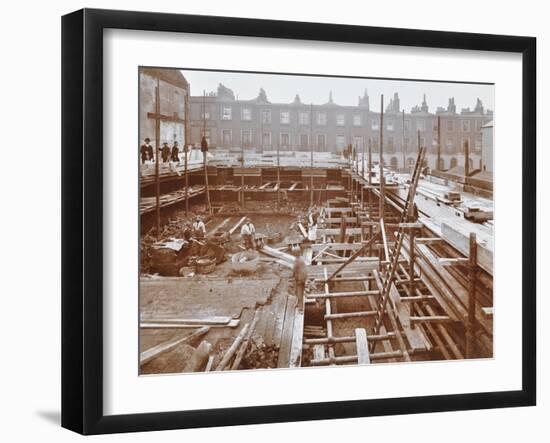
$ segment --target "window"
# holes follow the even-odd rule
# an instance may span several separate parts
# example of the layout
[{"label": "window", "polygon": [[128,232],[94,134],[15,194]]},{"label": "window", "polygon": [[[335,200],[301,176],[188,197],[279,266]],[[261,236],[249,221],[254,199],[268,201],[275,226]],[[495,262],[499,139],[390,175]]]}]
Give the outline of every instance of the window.
[{"label": "window", "polygon": [[426,141],[424,137],[421,137],[420,140],[420,146],[422,147],[426,147]]},{"label": "window", "polygon": [[250,121],[252,118],[252,113],[251,108],[246,108],[246,107],[241,109],[241,120],[248,121]]},{"label": "window", "polygon": [[417,119],[416,126],[417,130],[421,131],[425,131],[425,120],[421,119],[419,119],[418,121]]},{"label": "window", "polygon": [[252,132],[249,130],[245,130],[243,131],[242,132],[242,145],[248,147],[252,145]]},{"label": "window", "polygon": [[307,148],[309,144],[309,139],[307,134],[301,134],[300,137],[300,147],[303,148]]},{"label": "window", "polygon": [[325,113],[318,113],[317,116],[317,124],[320,125],[326,125],[327,121],[327,114]]},{"label": "window", "polygon": [[336,117],[336,124],[339,126],[344,126],[345,124],[345,115],[343,114],[337,114]]},{"label": "window", "polygon": [[202,119],[209,120],[211,118],[210,113],[208,110],[206,110],[202,113],[201,117]]},{"label": "window", "polygon": [[409,119],[405,119],[407,120],[404,120],[404,127],[405,131],[410,131],[411,129],[411,121]]},{"label": "window", "polygon": [[377,119],[373,119],[371,122],[371,126],[372,130],[378,130],[379,128],[379,120]]},{"label": "window", "polygon": [[454,121],[452,120],[447,120],[447,131],[450,132],[454,131]]},{"label": "window", "polygon": [[264,124],[270,124],[271,122],[271,110],[262,110],[261,113],[261,123]]},{"label": "window", "polygon": [[374,137],[372,140],[372,144],[371,146],[373,150],[375,150],[379,148],[379,141],[378,137]]},{"label": "window", "polygon": [[394,121],[390,119],[390,120],[387,121],[386,125],[386,129],[389,131],[393,131],[394,129]]},{"label": "window", "polygon": [[465,152],[466,148],[467,145],[469,150],[470,146],[470,141],[469,137],[465,137],[462,139],[461,152]]},{"label": "window", "polygon": [[393,152],[394,150],[394,137],[390,136],[387,139],[387,147],[388,151]]},{"label": "window", "polygon": [[476,136],[475,141],[475,148],[474,148],[476,152],[480,152],[482,149],[482,137],[480,136]]},{"label": "window", "polygon": [[262,135],[262,146],[263,148],[267,147],[271,147],[271,133],[269,132],[263,132]]},{"label": "window", "polygon": [[353,125],[356,126],[361,126],[361,115],[354,115],[353,118]]},{"label": "window", "polygon": [[232,140],[232,135],[231,130],[224,129],[223,131],[222,129],[222,144],[225,146],[231,146]]},{"label": "window", "polygon": [[345,146],[345,136],[343,135],[337,135],[336,138],[336,147],[339,149],[343,149]]},{"label": "window", "polygon": [[285,147],[286,148],[290,146],[290,134],[286,133],[281,133],[280,138],[280,143],[281,147]]},{"label": "window", "polygon": [[230,107],[222,107],[222,120],[231,120],[232,118],[232,108]]},{"label": "window", "polygon": [[479,131],[480,131],[483,124],[484,123],[480,120],[476,120],[476,130]]},{"label": "window", "polygon": [[410,138],[404,138],[404,147],[407,152],[410,148]]},{"label": "window", "polygon": [[454,152],[455,148],[454,140],[449,138],[446,142],[446,147],[448,152]]},{"label": "window", "polygon": [[302,125],[308,125],[309,123],[309,113],[305,112],[299,112],[299,124]]},{"label": "window", "polygon": [[290,122],[290,112],[288,111],[281,111],[280,114],[280,123],[283,124],[289,124]]},{"label": "window", "polygon": [[363,148],[363,137],[359,136],[354,136],[353,139],[353,145],[356,150],[359,150]]},{"label": "window", "polygon": [[323,134],[319,134],[317,137],[317,145],[319,149],[320,150],[324,150],[326,147],[326,136]]},{"label": "window", "polygon": [[462,120],[462,131],[465,132],[469,132],[470,130],[470,120]]}]

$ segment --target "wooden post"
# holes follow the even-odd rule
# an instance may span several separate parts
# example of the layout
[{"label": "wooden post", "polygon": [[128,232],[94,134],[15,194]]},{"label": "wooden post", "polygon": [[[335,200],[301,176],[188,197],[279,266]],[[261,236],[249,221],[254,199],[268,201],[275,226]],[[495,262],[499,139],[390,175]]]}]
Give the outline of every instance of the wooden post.
[{"label": "wooden post", "polygon": [[[241,197],[241,208],[244,209],[245,207],[245,203],[244,182],[244,170],[245,166],[244,147],[242,144],[241,149],[241,187],[240,191]],[[262,147],[262,151],[263,153],[263,149]]]},{"label": "wooden post", "polygon": [[[409,275],[409,297],[413,297],[415,294],[414,269],[415,251],[415,231],[412,227],[409,230]],[[415,302],[413,301],[410,305],[410,309],[411,315],[415,310]],[[415,328],[416,325],[412,322],[410,327]]]},{"label": "wooden post", "polygon": [[[210,215],[212,213],[212,209],[210,200],[209,187],[208,179],[207,160],[207,150],[203,154],[204,171],[205,177],[205,189],[208,211]],[[206,121],[205,100],[205,92],[203,89],[203,138],[207,137],[206,136]]]},{"label": "wooden post", "polygon": [[156,117],[155,121],[156,155],[155,163],[156,185],[156,232],[157,240],[160,240],[161,235],[160,228],[160,118],[158,117],[160,114],[160,81],[157,77],[157,85],[155,89],[155,111]]},{"label": "wooden post", "polygon": [[[371,220],[373,219],[372,212],[372,195],[371,197],[372,191],[372,187],[371,189],[372,183],[372,141],[369,137],[368,146],[368,192],[367,196],[368,198],[367,202],[369,210],[369,219]],[[368,231],[369,229],[369,240],[373,235],[373,227],[369,224]],[[372,244],[369,248],[369,256],[373,257],[372,256]]]},{"label": "wooden post", "polygon": [[405,143],[405,112],[403,108],[402,115],[402,152],[403,166],[403,170],[404,170],[406,166],[406,162]]},{"label": "wooden post", "polygon": [[280,184],[280,151],[279,153],[280,147],[278,142],[277,147],[277,186],[276,184],[277,190],[277,208],[279,211],[280,207],[280,190],[279,192]]},{"label": "wooden post", "polygon": [[438,145],[437,160],[437,164],[436,168],[437,170],[441,170],[441,128],[440,122],[441,124],[441,120],[440,116],[438,116],[437,121],[437,140]]},{"label": "wooden post", "polygon": [[380,192],[380,203],[379,201],[380,209],[380,213],[379,215],[383,220],[384,216],[385,191],[384,183],[383,162],[384,164],[383,157],[383,118],[384,108],[383,110],[384,97],[382,93],[381,98],[380,126],[380,135],[379,156]]},{"label": "wooden post", "polygon": [[361,181],[360,185],[361,191],[361,208],[363,211],[364,207],[364,181],[365,175],[364,177],[365,171],[365,144],[363,136],[361,139],[362,149],[362,160],[361,177]]},{"label": "wooden post", "polygon": [[466,329],[466,358],[474,358],[475,346],[474,340],[475,334],[475,327],[476,323],[475,316],[476,303],[475,296],[477,272],[477,242],[475,233],[470,233],[469,242],[469,261],[468,265],[469,271],[468,304],[468,319]]},{"label": "wooden post", "polygon": [[188,217],[189,207],[188,191],[189,187],[188,166],[188,158],[189,130],[190,130],[189,123],[190,119],[189,112],[189,89],[184,97],[185,120],[184,127],[184,147],[183,149],[185,158],[184,159],[184,169],[185,191],[185,216]]},{"label": "wooden post", "polygon": [[468,176],[469,178],[469,145],[468,140],[465,140],[464,145],[464,153],[465,163],[464,167],[465,175],[465,184],[467,181]]},{"label": "wooden post", "polygon": [[310,104],[310,166],[311,170],[310,181],[310,206],[314,205],[313,204],[313,151],[312,118],[313,106],[314,105]]}]

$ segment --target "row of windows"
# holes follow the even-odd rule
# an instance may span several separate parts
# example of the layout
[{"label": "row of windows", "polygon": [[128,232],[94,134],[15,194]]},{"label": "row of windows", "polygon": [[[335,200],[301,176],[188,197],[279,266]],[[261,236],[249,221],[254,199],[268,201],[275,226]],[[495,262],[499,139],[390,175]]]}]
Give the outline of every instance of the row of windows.
[{"label": "row of windows", "polygon": [[[260,120],[262,124],[272,124],[272,110],[268,109],[264,109],[260,111]],[[223,106],[221,110],[221,120],[233,120],[233,108],[229,106]],[[280,124],[290,124],[291,120],[290,111],[282,109],[279,113],[279,120]],[[309,125],[311,112],[298,112],[298,123],[301,125]],[[327,124],[327,112],[315,112],[315,123],[322,126]],[[252,121],[252,109],[247,107],[241,107],[241,121]],[[460,119],[462,132],[471,132],[472,127],[472,120]],[[422,119],[416,119],[414,130],[426,131],[426,120]],[[335,121],[337,126],[346,126],[346,114],[338,113]],[[358,114],[352,116],[352,125],[358,127],[362,126],[362,116]],[[374,117],[370,122],[371,130],[380,130],[380,120]],[[387,132],[395,130],[395,123],[393,119],[387,119],[385,123]],[[446,131],[451,132],[455,131],[455,120],[446,120]],[[409,131],[413,129],[411,119],[405,119],[404,124],[405,131]],[[480,130],[483,123],[481,120],[475,120],[475,129]],[[433,119],[433,130],[437,131],[437,120]],[[211,117],[209,112],[204,112],[204,119],[210,119]]]},{"label": "row of windows", "polygon": [[[458,148],[462,150],[466,143],[470,146],[471,141],[469,137],[464,137],[460,146],[457,146],[455,140],[451,138],[447,139],[444,146],[449,152],[453,152]],[[241,130],[241,141],[242,145],[248,147],[253,145],[253,132],[250,130]],[[233,131],[229,129],[225,129],[221,131],[221,141],[224,146],[230,146],[233,142]],[[279,133],[279,145],[283,147],[291,146],[291,134],[287,133]],[[272,142],[272,132],[261,132],[261,146],[271,146]],[[327,145],[327,138],[326,134],[317,134],[315,138],[316,146],[324,149]],[[357,149],[364,149],[364,138],[360,136],[354,136],[352,140],[352,145]],[[304,147],[309,147],[309,134],[298,134],[298,145]],[[343,149],[347,144],[345,135],[336,135],[336,149]],[[411,142],[411,138],[403,138],[405,150],[409,150],[417,146],[417,141]],[[387,149],[391,150],[395,148],[395,142],[394,137],[387,137],[385,140],[385,145]],[[481,150],[482,142],[481,137],[476,137],[474,141],[474,148],[477,152]],[[378,137],[374,137],[371,141],[373,147],[377,148],[379,143]],[[421,146],[426,146],[426,139],[421,137],[420,142]],[[431,146],[435,146],[437,142],[433,138]],[[210,133],[208,133],[206,138],[210,138]]]}]

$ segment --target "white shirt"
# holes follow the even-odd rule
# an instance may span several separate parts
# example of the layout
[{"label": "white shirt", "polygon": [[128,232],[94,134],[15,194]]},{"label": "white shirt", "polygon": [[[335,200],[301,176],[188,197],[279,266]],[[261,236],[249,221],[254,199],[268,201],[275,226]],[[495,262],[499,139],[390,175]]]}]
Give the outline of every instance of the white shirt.
[{"label": "white shirt", "polygon": [[204,222],[200,221],[196,221],[198,222],[194,222],[193,226],[193,230],[198,231],[198,230],[202,230],[205,234],[206,230]]},{"label": "white shirt", "polygon": [[255,228],[253,224],[251,223],[247,223],[243,225],[241,229],[241,235],[251,235],[255,233]]}]

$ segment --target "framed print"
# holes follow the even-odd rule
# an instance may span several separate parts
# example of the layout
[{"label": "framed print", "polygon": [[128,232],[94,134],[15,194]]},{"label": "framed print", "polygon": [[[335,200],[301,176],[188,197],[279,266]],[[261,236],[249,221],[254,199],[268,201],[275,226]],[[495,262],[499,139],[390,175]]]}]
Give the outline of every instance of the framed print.
[{"label": "framed print", "polygon": [[84,434],[123,432],[534,405],[536,400],[535,169],[536,110],[535,77],[536,42],[534,38],[232,18],[84,9],[62,17],[63,186],[62,426]]}]

